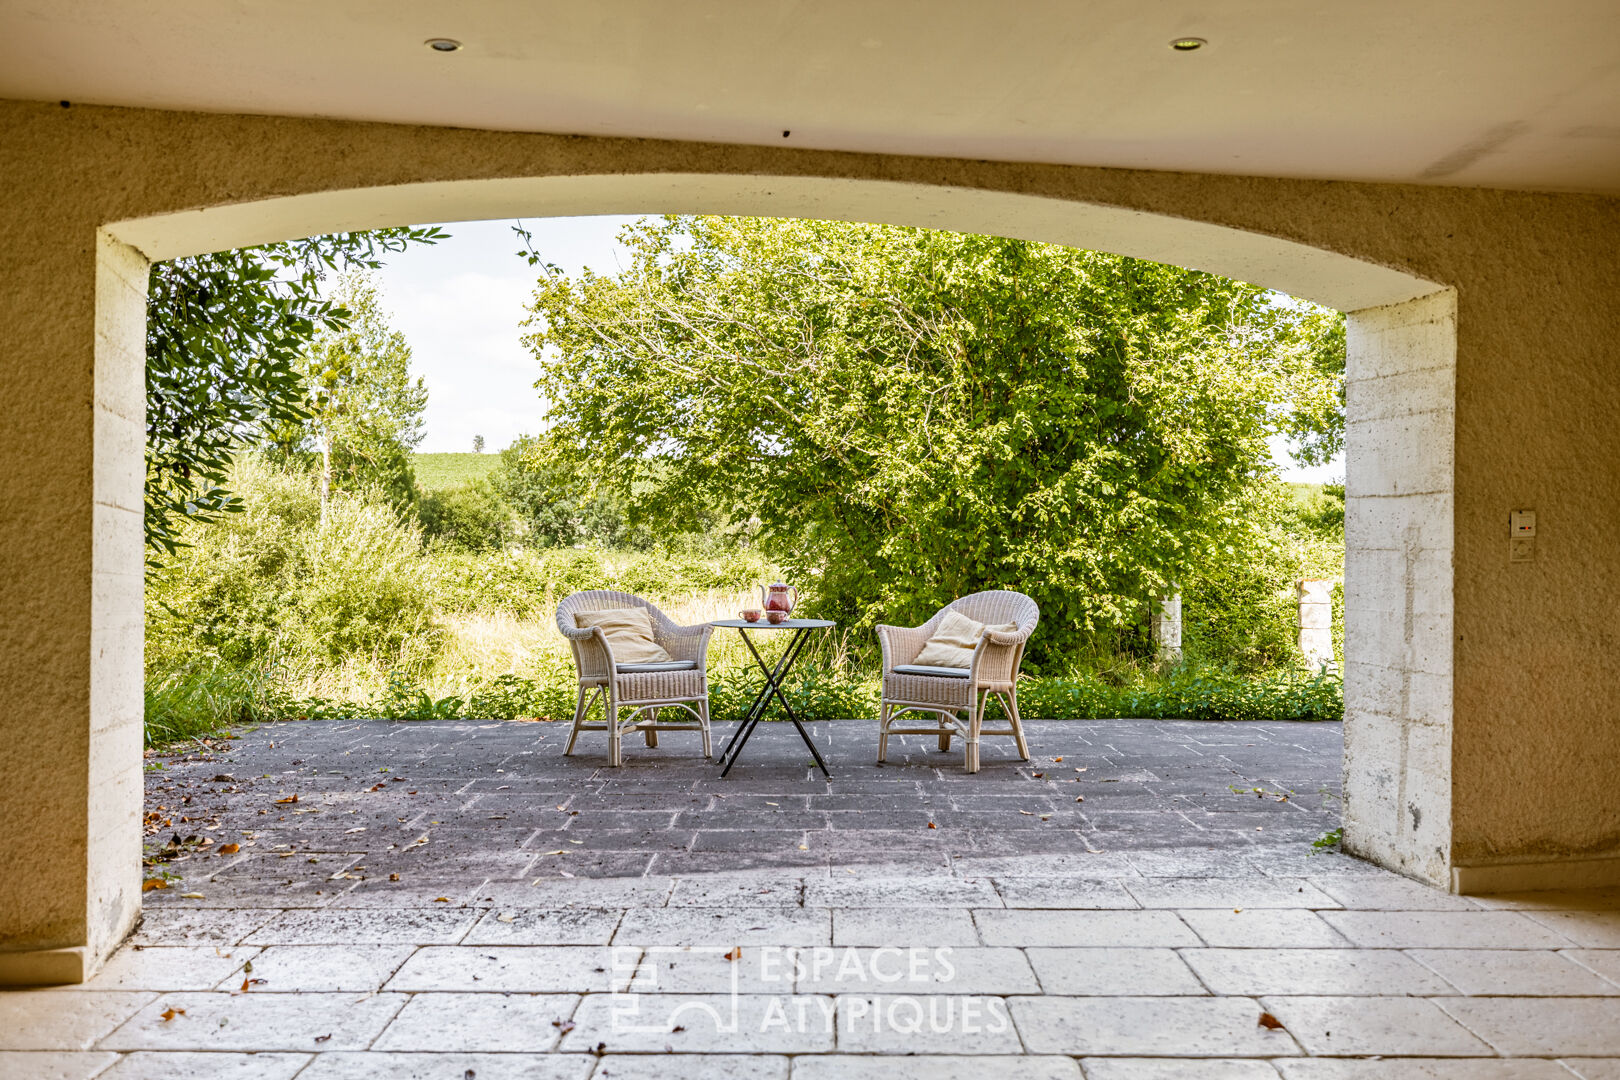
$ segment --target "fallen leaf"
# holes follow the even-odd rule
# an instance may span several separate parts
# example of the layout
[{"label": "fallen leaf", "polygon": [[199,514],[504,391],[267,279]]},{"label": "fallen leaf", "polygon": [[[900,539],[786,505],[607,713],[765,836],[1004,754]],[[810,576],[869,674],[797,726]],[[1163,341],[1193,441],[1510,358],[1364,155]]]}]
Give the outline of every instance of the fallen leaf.
[{"label": "fallen leaf", "polygon": [[251,986],[265,984],[266,980],[262,978],[246,978],[240,988],[241,992],[248,992]]},{"label": "fallen leaf", "polygon": [[559,870],[559,873],[561,877],[572,879],[576,876],[572,873],[567,871]]},{"label": "fallen leaf", "polygon": [[169,885],[167,881],[160,878],[153,878],[149,879],[145,879],[142,884],[142,892],[168,889]]},{"label": "fallen leaf", "polygon": [[931,821],[926,826],[930,829],[937,829],[937,824]]},{"label": "fallen leaf", "polygon": [[232,854],[237,853],[240,849],[239,844],[235,843],[223,844],[219,849],[219,854]]},{"label": "fallen leaf", "polygon": [[441,896],[434,899],[434,903],[450,903],[449,898]]},{"label": "fallen leaf", "polygon": [[741,946],[736,946],[731,950],[724,954],[727,960],[734,962],[740,959],[742,955]]},{"label": "fallen leaf", "polygon": [[568,853],[565,849],[561,849],[542,853],[546,855],[563,855]]},{"label": "fallen leaf", "polygon": [[1264,1027],[1270,1030],[1286,1030],[1282,1022],[1269,1012],[1262,1012],[1258,1020],[1258,1025]]},{"label": "fallen leaf", "polygon": [[685,1031],[687,1029],[682,1025],[676,1025],[671,1028],[672,1033],[677,1033]]},{"label": "fallen leaf", "polygon": [[496,916],[498,922],[505,923],[511,923],[515,920],[515,916],[510,913],[501,913]]},{"label": "fallen leaf", "polygon": [[327,1041],[332,1037],[330,1033],[329,1034],[314,1037],[314,1041],[317,1043],[323,1043]]},{"label": "fallen leaf", "polygon": [[1053,759],[1055,763],[1060,763],[1064,760],[1062,756],[1058,756]]},{"label": "fallen leaf", "polygon": [[204,894],[199,892],[189,892],[180,894],[180,898],[200,899],[204,898]]},{"label": "fallen leaf", "polygon": [[770,801],[766,801],[764,805],[775,806],[779,806],[779,803]]},{"label": "fallen leaf", "polygon": [[1084,802],[1084,796],[1077,796],[1075,800],[1077,802]]},{"label": "fallen leaf", "polygon": [[281,799],[273,800],[277,804],[287,804],[296,803],[299,801],[299,797],[296,793],[292,795]]},{"label": "fallen leaf", "polygon": [[1034,813],[1029,811],[1020,809],[1018,812],[1022,815],[1027,816],[1035,816]]},{"label": "fallen leaf", "polygon": [[171,1007],[159,1014],[165,1022],[170,1022],[178,1015],[185,1015],[187,1010]]},{"label": "fallen leaf", "polygon": [[1031,774],[1033,778],[1043,778],[1045,773],[1040,772]]},{"label": "fallen leaf", "polygon": [[564,1034],[573,1030],[576,1025],[574,1021],[565,1019],[553,1020],[551,1025],[557,1028]]},{"label": "fallen leaf", "polygon": [[808,844],[800,844],[797,849],[807,851],[808,849]]},{"label": "fallen leaf", "polygon": [[390,873],[388,880],[392,882],[396,882],[400,881],[400,875],[397,873]]},{"label": "fallen leaf", "polygon": [[571,844],[580,845],[584,843],[584,840],[573,839],[568,840]]}]

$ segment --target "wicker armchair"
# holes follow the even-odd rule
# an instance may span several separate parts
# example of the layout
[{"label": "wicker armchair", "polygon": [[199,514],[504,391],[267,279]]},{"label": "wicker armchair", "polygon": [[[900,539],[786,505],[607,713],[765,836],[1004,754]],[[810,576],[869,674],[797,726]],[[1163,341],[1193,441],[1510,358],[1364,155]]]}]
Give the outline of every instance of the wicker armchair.
[{"label": "wicker armchair", "polygon": [[[658,730],[700,730],[704,756],[712,756],[705,654],[713,627],[706,625],[680,627],[648,601],[630,594],[606,590],[575,593],[560,603],[556,616],[559,629],[571,645],[579,682],[573,725],[565,754],[572,754],[580,731],[608,731],[610,765],[622,766],[621,742],[625,732],[643,731],[648,748],[658,746]],[[600,628],[579,629],[575,613],[631,607],[646,608],[653,626],[655,640],[673,659],[665,663],[616,664],[609,643]],[[604,703],[605,723],[588,724],[584,721],[599,697]],[[685,710],[694,720],[659,721],[662,709]]]},{"label": "wicker armchair", "polygon": [[[1025,644],[1039,621],[1038,607],[1028,596],[1012,591],[985,591],[957,599],[935,614],[927,623],[913,629],[881,625],[876,628],[882,648],[883,674],[878,761],[885,761],[890,734],[938,734],[940,751],[948,751],[953,734],[965,738],[965,769],[970,774],[980,770],[980,735],[1014,735],[1021,760],[1030,759],[1018,709],[1016,684]],[[989,626],[1015,624],[1016,632],[987,632],[980,640],[968,669],[917,667],[913,663],[948,611],[954,611]],[[983,711],[991,695],[1000,699],[1012,725],[1007,729],[983,730]],[[937,719],[936,727],[900,729],[893,726],[898,715],[910,712],[933,713]],[[966,712],[965,722],[957,715]]]}]

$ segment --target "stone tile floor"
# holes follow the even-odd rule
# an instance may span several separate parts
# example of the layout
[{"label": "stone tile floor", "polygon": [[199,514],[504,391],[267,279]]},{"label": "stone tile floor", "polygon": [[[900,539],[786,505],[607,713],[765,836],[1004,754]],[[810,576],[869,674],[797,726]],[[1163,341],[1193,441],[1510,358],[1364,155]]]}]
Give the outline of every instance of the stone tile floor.
[{"label": "stone tile floor", "polygon": [[625,769],[608,769],[598,744],[567,760],[557,724],[367,722],[270,725],[196,753],[150,759],[147,781],[149,876],[167,876],[136,934],[86,986],[0,993],[0,1078],[422,1078],[918,1080],[1184,1080],[1502,1080],[1550,1077],[1620,1080],[1620,891],[1453,898],[1309,843],[1337,823],[1338,725],[1032,722],[1032,763],[1020,763],[995,739],[975,777],[926,737],[902,737],[888,767],[874,767],[874,726],[856,721],[812,725],[834,775],[822,780],[790,726],[764,725],[729,779],[697,757],[695,736],[666,732],[658,749],[630,746]]}]

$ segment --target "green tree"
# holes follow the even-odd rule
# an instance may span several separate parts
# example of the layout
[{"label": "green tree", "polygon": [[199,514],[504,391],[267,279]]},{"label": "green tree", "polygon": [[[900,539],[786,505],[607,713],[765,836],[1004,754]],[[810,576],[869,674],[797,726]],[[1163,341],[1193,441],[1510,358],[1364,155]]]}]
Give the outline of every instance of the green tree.
[{"label": "green tree", "polygon": [[542,363],[537,387],[551,404],[545,457],[613,488],[655,523],[681,520],[696,506],[719,505],[733,521],[757,516],[765,549],[811,588],[816,609],[855,625],[920,619],[946,599],[988,587],[1021,588],[1040,602],[1044,625],[1031,660],[1047,664],[1130,628],[1146,600],[1223,550],[1237,531],[1243,493],[1271,471],[1265,440],[1293,420],[1291,398],[1311,389],[1311,309],[1255,287],[1207,274],[1118,256],[1003,238],[830,222],[671,217],[641,221],[621,235],[631,263],[616,276],[570,277],[547,265],[535,292],[526,344]]},{"label": "green tree", "polygon": [[147,311],[145,536],[149,557],[154,562],[177,551],[185,521],[210,522],[244,507],[229,485],[230,462],[241,447],[263,445],[279,430],[307,417],[307,399],[296,361],[318,330],[338,331],[347,324],[349,312],[321,294],[322,280],[333,271],[381,266],[383,256],[414,243],[434,243],[447,235],[437,228],[398,228],[324,236],[190,257],[154,264],[150,272]]},{"label": "green tree", "polygon": [[363,272],[353,272],[340,279],[334,295],[352,314],[344,327],[318,331],[298,362],[308,399],[307,416],[280,436],[284,448],[317,454],[323,516],[333,488],[351,491],[379,489],[397,509],[414,505],[417,496],[409,454],[424,436],[422,419],[429,398],[423,379],[409,376],[411,352],[403,334],[388,325],[375,281]]},{"label": "green tree", "polygon": [[555,452],[547,437],[521,436],[501,452],[501,462],[489,478],[495,492],[511,507],[522,524],[527,541],[542,547],[566,547],[588,545],[610,548],[646,549],[652,546],[651,531],[632,524],[626,496],[610,485],[599,482],[564,453]]}]

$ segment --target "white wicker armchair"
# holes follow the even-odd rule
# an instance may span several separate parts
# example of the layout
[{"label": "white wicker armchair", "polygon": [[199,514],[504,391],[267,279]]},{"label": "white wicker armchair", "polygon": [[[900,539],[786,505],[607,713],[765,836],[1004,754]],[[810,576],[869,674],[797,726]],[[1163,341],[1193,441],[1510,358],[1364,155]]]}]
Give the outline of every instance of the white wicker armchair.
[{"label": "white wicker armchair", "polygon": [[[713,627],[706,625],[680,627],[648,601],[628,593],[602,590],[572,594],[559,605],[556,618],[559,629],[571,644],[579,682],[573,725],[565,754],[572,754],[580,731],[608,731],[610,765],[622,766],[621,742],[625,732],[643,731],[648,748],[657,747],[659,730],[700,730],[705,758],[712,756],[706,665],[707,646]],[[655,640],[673,658],[667,663],[615,663],[610,645],[600,628],[581,629],[576,622],[575,613],[633,607],[645,608],[652,622]],[[584,721],[599,697],[604,701],[605,723],[589,724]],[[660,711],[667,708],[691,713],[692,720],[660,721]]]},{"label": "white wicker armchair", "polygon": [[[940,751],[948,751],[953,734],[965,738],[965,767],[968,774],[980,771],[979,738],[985,734],[1014,736],[1021,760],[1030,759],[1018,709],[1016,684],[1025,644],[1039,621],[1038,607],[1028,596],[1012,591],[985,591],[954,600],[920,627],[906,628],[880,625],[876,628],[882,648],[883,674],[878,761],[885,761],[890,734],[938,734]],[[980,640],[968,669],[917,667],[913,663],[948,611],[953,611],[989,626],[1015,624],[1016,632],[988,631]],[[991,694],[999,698],[1012,725],[1007,729],[983,730],[983,712]],[[898,715],[910,712],[933,713],[938,721],[935,727],[902,729],[893,726]],[[965,722],[957,714],[967,712]]]}]

